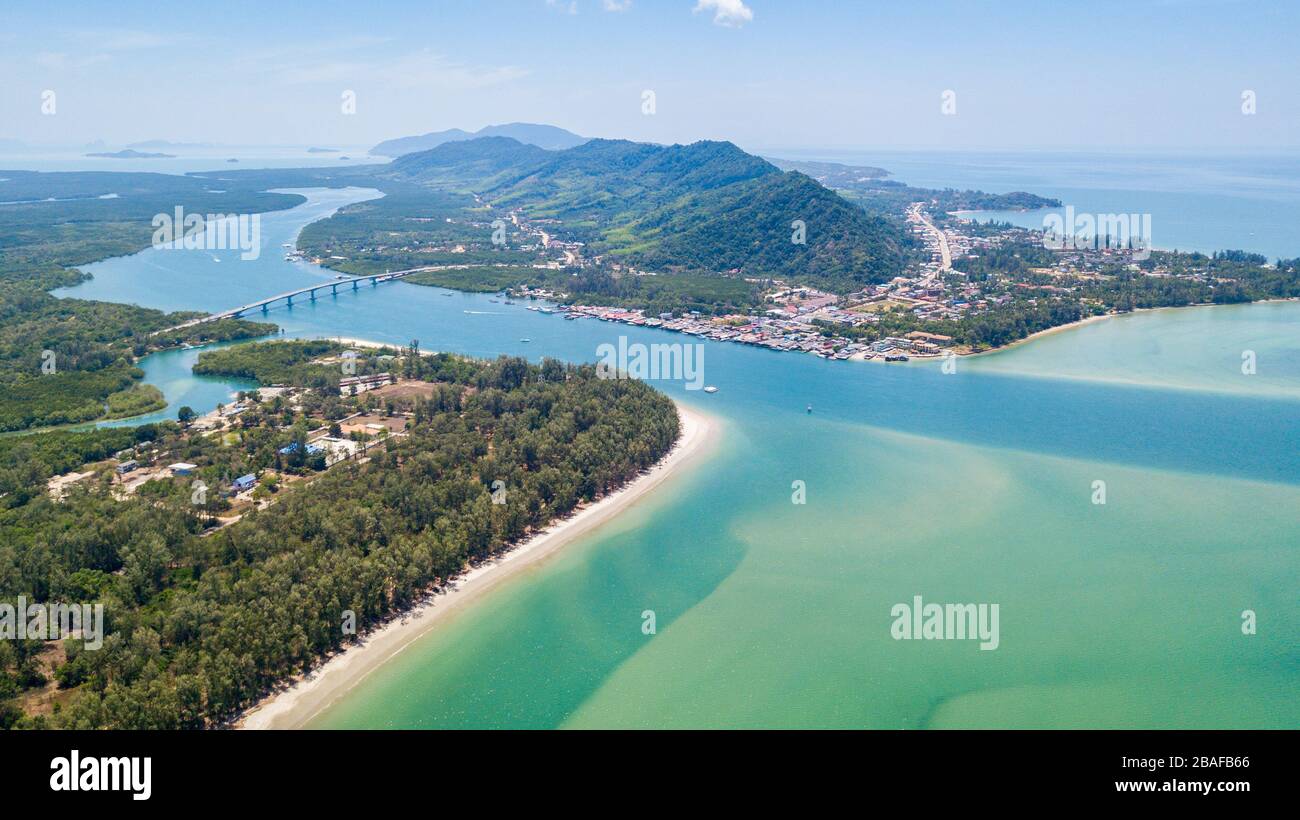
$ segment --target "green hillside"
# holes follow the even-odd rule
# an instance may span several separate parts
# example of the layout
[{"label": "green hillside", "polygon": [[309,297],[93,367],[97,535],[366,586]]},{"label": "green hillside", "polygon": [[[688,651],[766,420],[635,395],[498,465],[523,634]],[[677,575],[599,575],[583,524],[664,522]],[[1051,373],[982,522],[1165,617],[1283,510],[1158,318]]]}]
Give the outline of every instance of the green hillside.
[{"label": "green hillside", "polygon": [[[728,142],[703,141],[687,145],[662,146],[619,140],[593,140],[565,151],[546,151],[502,137],[455,142],[398,159],[384,171],[386,177],[446,190],[473,192],[497,210],[517,210],[527,218],[558,220],[567,236],[587,242],[591,250],[645,268],[711,273],[734,271],[744,276],[789,278],[843,291],[894,277],[903,269],[914,243],[899,222],[872,216],[804,174],[786,172]],[[806,242],[794,242],[794,220],[806,224]]]}]

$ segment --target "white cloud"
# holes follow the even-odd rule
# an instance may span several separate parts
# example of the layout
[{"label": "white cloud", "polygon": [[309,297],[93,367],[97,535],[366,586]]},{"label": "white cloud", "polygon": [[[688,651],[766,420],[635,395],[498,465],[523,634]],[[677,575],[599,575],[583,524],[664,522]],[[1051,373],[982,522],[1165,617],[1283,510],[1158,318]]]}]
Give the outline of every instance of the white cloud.
[{"label": "white cloud", "polygon": [[716,25],[731,27],[739,27],[753,20],[753,11],[744,4],[743,0],[698,0],[693,12],[695,13],[712,10],[714,14],[713,21]]},{"label": "white cloud", "polygon": [[629,10],[632,5],[632,0],[603,0],[603,7],[605,11],[612,12],[621,12]]},{"label": "white cloud", "polygon": [[561,0],[546,0],[547,6],[563,13],[573,15],[577,14],[577,5],[576,0],[571,0],[567,4]]}]

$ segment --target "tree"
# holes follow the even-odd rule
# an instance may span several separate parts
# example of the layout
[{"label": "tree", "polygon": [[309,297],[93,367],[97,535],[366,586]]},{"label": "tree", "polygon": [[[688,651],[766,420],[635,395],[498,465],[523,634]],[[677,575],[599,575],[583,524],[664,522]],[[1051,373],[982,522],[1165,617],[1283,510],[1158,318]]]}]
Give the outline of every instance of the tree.
[{"label": "tree", "polygon": [[188,405],[180,408],[177,415],[179,421],[183,424],[188,424],[194,420],[197,416],[196,412]]}]

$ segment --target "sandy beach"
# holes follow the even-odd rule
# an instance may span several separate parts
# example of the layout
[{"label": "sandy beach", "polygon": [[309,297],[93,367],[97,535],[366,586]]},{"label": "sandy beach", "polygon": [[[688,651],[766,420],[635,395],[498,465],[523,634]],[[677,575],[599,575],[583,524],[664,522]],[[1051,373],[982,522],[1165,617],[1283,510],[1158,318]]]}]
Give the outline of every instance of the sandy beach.
[{"label": "sandy beach", "polygon": [[1046,336],[1077,328],[1126,314],[1116,313],[1106,313],[1087,317],[1072,322],[1038,331],[1008,344],[975,353],[961,354],[965,356],[982,356],[1008,350]]},{"label": "sandy beach", "polygon": [[718,420],[678,403],[681,433],[672,451],[655,466],[618,491],[584,507],[501,556],[465,572],[417,607],[371,632],[358,643],[329,658],[325,663],[273,694],[244,714],[233,727],[246,729],[284,729],[299,728],[354,687],[370,673],[441,622],[518,573],[538,564],[572,541],[595,530],[639,499],[684,465],[706,452],[719,430]]}]

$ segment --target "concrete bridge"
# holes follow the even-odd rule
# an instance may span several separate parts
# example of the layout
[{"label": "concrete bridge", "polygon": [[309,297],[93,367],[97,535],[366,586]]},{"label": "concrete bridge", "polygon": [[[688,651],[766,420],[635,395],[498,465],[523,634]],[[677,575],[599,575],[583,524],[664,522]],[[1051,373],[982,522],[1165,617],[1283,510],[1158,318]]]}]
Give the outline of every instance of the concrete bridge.
[{"label": "concrete bridge", "polygon": [[341,286],[353,290],[358,290],[361,284],[367,282],[376,287],[379,283],[398,279],[417,273],[443,269],[450,266],[430,266],[380,274],[351,277],[346,279],[329,281],[283,293],[224,311],[197,318],[157,333],[171,332],[204,323],[231,318],[241,318],[245,313],[259,309],[263,313],[267,313],[270,305],[283,300],[287,306],[292,306],[295,297],[307,296],[309,300],[314,301],[318,292],[329,289],[332,294],[336,294]]}]

